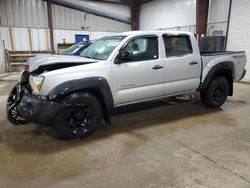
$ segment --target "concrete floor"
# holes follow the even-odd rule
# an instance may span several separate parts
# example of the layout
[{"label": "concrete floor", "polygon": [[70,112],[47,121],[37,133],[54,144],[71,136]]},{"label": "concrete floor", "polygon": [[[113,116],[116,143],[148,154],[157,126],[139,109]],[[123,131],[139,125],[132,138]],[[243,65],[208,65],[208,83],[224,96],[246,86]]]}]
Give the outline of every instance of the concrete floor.
[{"label": "concrete floor", "polygon": [[5,109],[5,100],[14,82],[1,81],[0,86],[0,187],[103,187],[197,187],[224,187],[229,188],[250,187],[250,85],[242,84],[235,84],[235,96],[228,99],[227,103],[219,110],[211,110],[204,108],[201,104],[183,100],[177,102],[170,102],[162,101],[133,106],[119,111],[130,111],[130,113],[121,114],[112,118],[112,127],[108,128],[100,127],[92,136],[80,141],[62,141],[51,136],[51,130],[31,124],[24,126],[13,126],[6,120]]}]

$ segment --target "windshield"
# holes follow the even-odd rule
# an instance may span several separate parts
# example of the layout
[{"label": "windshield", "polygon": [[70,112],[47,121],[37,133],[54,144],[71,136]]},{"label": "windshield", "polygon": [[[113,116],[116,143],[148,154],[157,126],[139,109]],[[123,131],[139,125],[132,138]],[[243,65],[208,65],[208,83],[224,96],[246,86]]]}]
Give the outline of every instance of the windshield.
[{"label": "windshield", "polygon": [[87,45],[82,43],[78,43],[76,44],[75,44],[71,46],[65,50],[60,54],[65,55],[73,55],[79,51],[77,50],[80,50],[83,46]]},{"label": "windshield", "polygon": [[107,60],[107,59],[113,51],[116,46],[126,37],[124,36],[113,36],[111,37],[105,37],[100,39],[96,41],[90,46],[80,54],[80,56],[93,59],[103,60]]}]

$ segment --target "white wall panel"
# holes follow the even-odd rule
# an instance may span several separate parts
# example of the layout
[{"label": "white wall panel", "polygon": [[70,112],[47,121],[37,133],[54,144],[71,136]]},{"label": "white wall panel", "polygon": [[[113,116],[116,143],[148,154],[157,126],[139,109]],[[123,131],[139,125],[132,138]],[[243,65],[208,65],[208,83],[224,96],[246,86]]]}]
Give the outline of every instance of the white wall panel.
[{"label": "white wall panel", "polygon": [[37,11],[39,23],[34,24],[38,27],[46,27],[48,26],[48,22],[47,15],[48,15],[47,10],[47,6],[46,2],[42,1],[40,1],[38,0],[37,3]]},{"label": "white wall panel", "polygon": [[0,25],[7,25],[7,16],[6,9],[6,5],[5,1],[1,0],[0,1]]},{"label": "white wall panel", "polygon": [[5,0],[6,15],[7,17],[8,24],[14,25],[14,20],[13,15],[14,17],[12,6],[12,0],[7,1]]},{"label": "white wall panel", "polygon": [[[14,46],[14,50],[19,51],[30,51],[28,28],[31,28],[32,48],[33,51],[48,50],[49,42],[49,33],[46,40],[46,31],[48,27],[47,8],[47,2],[44,0],[0,0],[0,32],[2,40],[4,40],[6,49],[12,50],[10,42],[9,27],[12,27]],[[131,25],[119,22],[101,17],[88,14],[84,12],[75,10],[54,4],[52,6],[55,48],[58,43],[62,43],[65,38],[67,43],[75,42],[75,34],[90,34],[90,39],[94,39],[98,38],[118,32],[126,31],[131,29]],[[128,17],[130,17],[130,10],[128,6],[124,5],[119,5],[108,3],[100,3],[88,1],[96,5],[121,15]],[[86,27],[83,31],[82,27]]]},{"label": "white wall panel", "polygon": [[46,1],[40,0],[0,0],[0,14],[1,26],[5,26],[26,27],[48,27],[47,20],[47,8]]},{"label": "white wall panel", "polygon": [[[48,28],[47,7],[47,2],[43,0],[0,0],[0,26],[24,27],[41,28]],[[123,31],[130,30],[130,24],[126,24],[109,19],[88,14],[85,21],[84,17],[86,13],[54,4],[52,4],[53,22],[54,28],[59,29],[72,29],[79,30],[82,26],[89,27],[93,31]],[[105,8],[108,10],[112,10],[112,12],[118,13],[127,17],[130,15],[130,11],[127,5],[119,5],[108,3],[102,3],[92,2],[95,6]]]},{"label": "white wall panel", "polygon": [[80,31],[74,30],[65,30],[55,29],[54,32],[54,44],[57,51],[57,44],[59,43],[63,43],[63,39],[65,39],[65,42],[68,43],[75,43],[75,35],[78,34],[85,34],[90,36],[90,40],[94,40],[104,36],[109,36],[115,34],[115,32],[107,32],[91,31],[92,32],[87,31],[83,31],[79,30]]},{"label": "white wall panel", "polygon": [[209,3],[208,23],[223,22],[227,22],[228,18],[229,9],[230,1],[231,0],[210,0]]},{"label": "white wall panel", "polygon": [[[90,40],[94,40],[104,36],[114,35],[113,34],[117,32],[94,31],[71,30],[70,30],[68,30],[54,29],[54,44],[57,51],[57,44],[59,43],[63,43],[64,38],[66,43],[74,43],[75,41],[75,35],[78,34],[86,34],[90,36]],[[28,28],[12,28],[14,47],[16,51],[30,51]],[[48,29],[43,29],[31,28],[32,48],[33,51],[43,51],[48,50],[47,47],[49,44],[47,44],[46,35],[46,30]],[[5,44],[5,48],[9,50],[13,50],[11,48],[9,32],[9,28],[7,27],[0,27],[0,31],[1,37]],[[48,43],[49,43],[49,37],[48,39]]]},{"label": "white wall panel", "polygon": [[209,29],[213,24],[214,30],[221,30],[223,31],[223,35],[226,35],[227,27],[228,16],[229,12],[230,0],[210,0],[209,3],[209,8],[208,17],[207,24],[208,22],[207,29]]},{"label": "white wall panel", "polygon": [[0,73],[4,72],[5,70],[4,71],[5,67],[5,63],[4,54],[4,49],[3,45],[1,31],[0,34]]},{"label": "white wall panel", "polygon": [[231,13],[230,20],[228,36],[227,50],[245,50],[248,59],[247,68],[247,72],[246,77],[250,82],[250,39],[250,34],[249,30],[250,22],[250,1],[248,0],[233,0],[232,3]]},{"label": "white wall panel", "polygon": [[130,17],[131,13],[130,15],[130,10],[129,6],[120,4],[116,4],[101,2],[94,2],[90,0],[85,0],[86,2],[91,3],[91,4],[96,6],[97,8],[99,7],[103,7],[101,8],[106,9],[116,14],[122,15],[122,16],[126,17]]},{"label": "white wall panel", "polygon": [[21,22],[19,12],[19,1],[17,0],[13,0],[12,3],[12,7],[13,13],[12,11],[13,15],[13,21],[14,25],[16,25],[20,23]]},{"label": "white wall panel", "polygon": [[[39,38],[39,30],[37,29],[31,29],[31,33],[32,43],[32,50],[37,51],[37,50],[41,50],[40,46],[39,45],[40,41]],[[41,39],[42,37],[43,36],[40,37]]]},{"label": "white wall panel", "polygon": [[0,31],[2,39],[2,40],[4,43],[5,50],[6,49],[11,50],[11,47],[9,37],[9,32],[7,27],[0,27]]},{"label": "white wall panel", "polygon": [[49,30],[47,29],[38,29],[37,37],[39,46],[38,45],[38,50],[50,50],[50,46],[49,41],[47,45],[46,36],[46,30],[47,32],[48,37],[48,41],[50,40],[49,37]]},{"label": "white wall panel", "polygon": [[12,33],[13,33],[14,47],[16,51],[26,51],[30,50],[29,45],[28,31],[27,28],[13,28]]},{"label": "white wall panel", "polygon": [[[14,49],[17,51],[29,51],[31,50],[30,48],[29,39],[28,28],[12,28],[13,37],[14,45]],[[35,50],[33,51],[43,50],[47,50],[46,36],[45,31],[47,29],[40,29],[35,28],[31,29],[32,46],[32,50]],[[0,33],[5,44],[5,48],[12,51],[10,41],[9,28],[7,27],[0,27]]]},{"label": "white wall panel", "polygon": [[[19,27],[24,26],[24,27],[28,26],[26,16],[26,2],[25,0],[21,0],[19,3],[19,8],[20,14],[19,12],[20,18],[20,22],[22,23],[18,23],[17,22],[16,27]],[[3,24],[3,26],[10,26],[12,25],[5,23],[7,24]]]},{"label": "white wall panel", "polygon": [[184,26],[195,25],[196,23],[196,0],[156,0],[151,2],[143,4],[141,7],[140,18],[140,29],[144,30],[166,28],[180,26]]},{"label": "white wall panel", "polygon": [[130,30],[131,28],[130,24],[127,24],[123,23],[97,16],[89,14],[79,11],[71,9],[66,7],[60,6],[54,4],[52,5],[53,15],[53,20],[54,28],[59,29],[74,29],[78,30],[82,28],[83,27],[88,27],[93,31],[107,31],[111,32],[118,31],[116,32]]}]

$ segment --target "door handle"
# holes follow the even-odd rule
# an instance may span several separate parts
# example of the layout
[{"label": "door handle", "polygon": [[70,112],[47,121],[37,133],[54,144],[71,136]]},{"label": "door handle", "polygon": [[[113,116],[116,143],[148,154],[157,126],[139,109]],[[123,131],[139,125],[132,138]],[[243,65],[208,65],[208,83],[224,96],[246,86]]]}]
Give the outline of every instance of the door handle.
[{"label": "door handle", "polygon": [[152,69],[156,70],[164,68],[162,67],[164,66],[157,65],[155,65]]},{"label": "door handle", "polygon": [[197,62],[193,61],[188,64],[190,65],[194,65],[199,63]]}]

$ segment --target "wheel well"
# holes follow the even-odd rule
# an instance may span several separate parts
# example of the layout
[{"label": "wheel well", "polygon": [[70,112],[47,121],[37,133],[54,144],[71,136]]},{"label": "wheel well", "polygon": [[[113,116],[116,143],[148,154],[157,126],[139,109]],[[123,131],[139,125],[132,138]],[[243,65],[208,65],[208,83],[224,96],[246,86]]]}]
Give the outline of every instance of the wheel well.
[{"label": "wheel well", "polygon": [[97,88],[88,88],[78,91],[81,92],[85,92],[90,94],[96,97],[100,102],[102,106],[103,112],[103,116],[106,123],[110,124],[110,114],[109,110],[105,101],[105,99],[101,91]]},{"label": "wheel well", "polygon": [[104,106],[106,105],[104,101],[104,98],[100,90],[96,88],[90,88],[88,89],[84,89],[80,91],[82,92],[86,92],[93,95],[94,96],[99,100],[102,105],[103,108],[107,108]]},{"label": "wheel well", "polygon": [[223,77],[227,80],[229,87],[229,91],[228,95],[231,96],[233,95],[233,74],[231,70],[229,69],[225,69],[220,71],[219,71],[214,74],[214,77],[219,76]]}]

